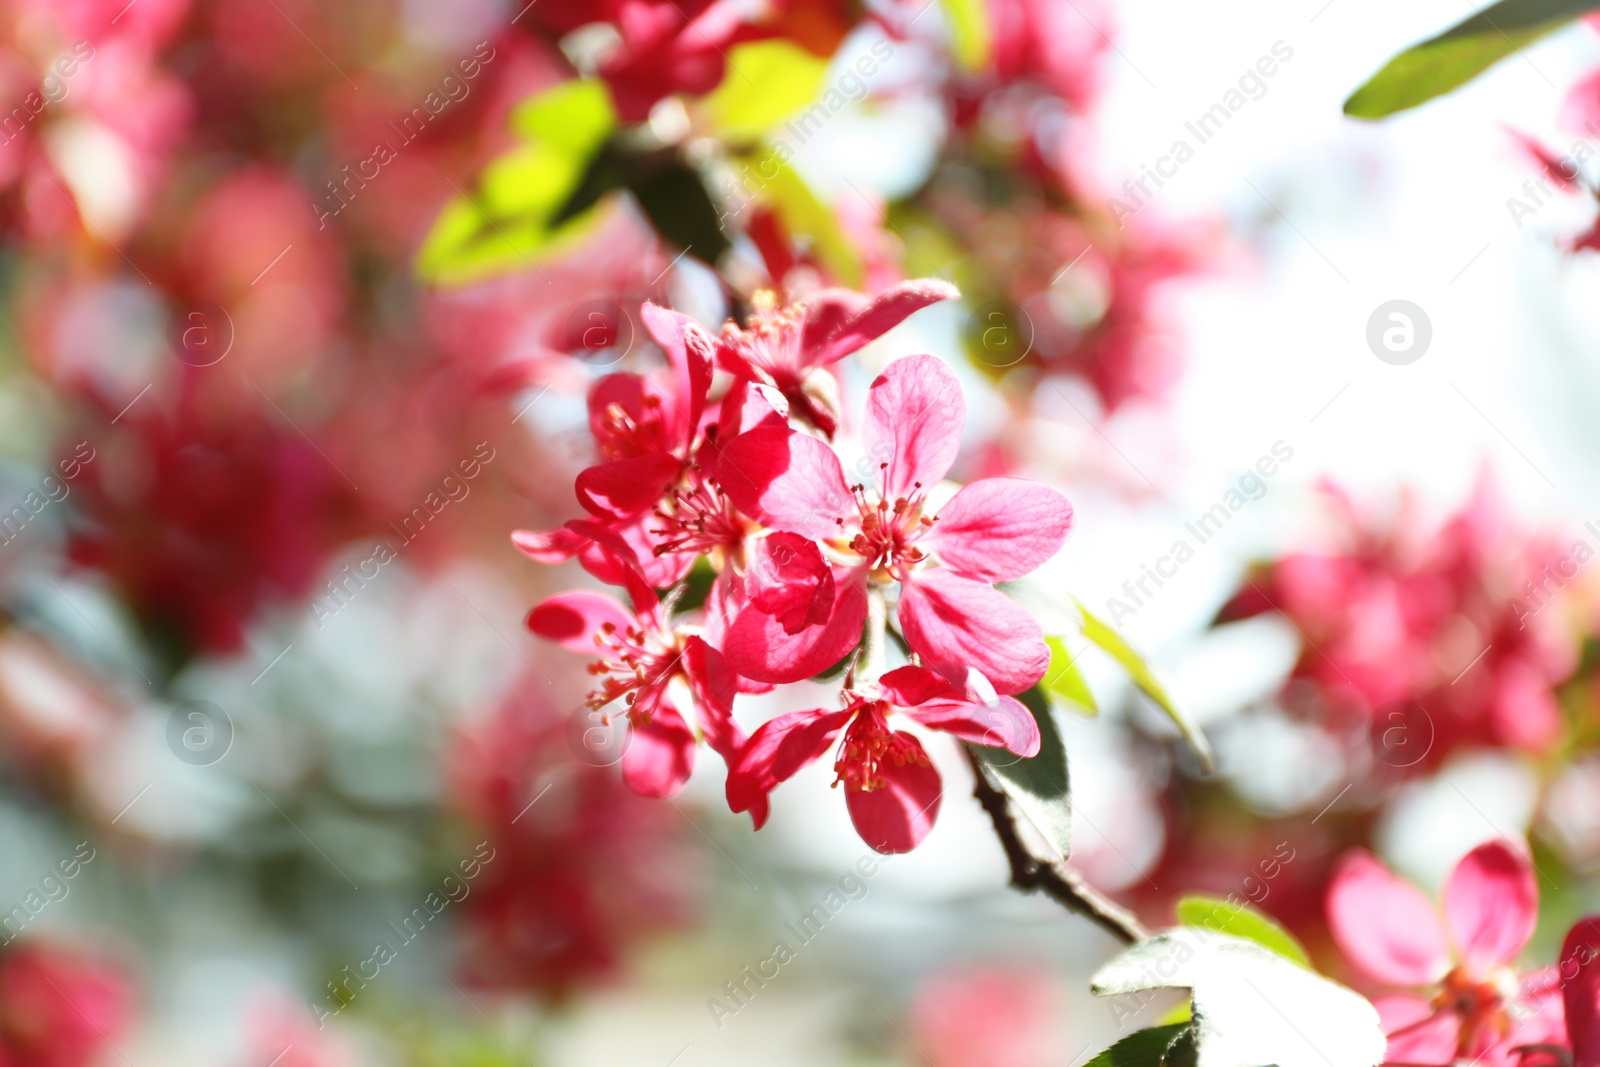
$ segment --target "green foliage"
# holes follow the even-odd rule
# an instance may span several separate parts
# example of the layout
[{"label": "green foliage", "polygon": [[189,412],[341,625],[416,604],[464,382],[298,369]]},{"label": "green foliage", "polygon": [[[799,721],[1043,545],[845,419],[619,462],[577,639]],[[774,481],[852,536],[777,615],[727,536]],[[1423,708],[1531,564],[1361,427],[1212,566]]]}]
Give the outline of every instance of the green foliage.
[{"label": "green foliage", "polygon": [[1040,687],[1036,685],[1017,697],[1031,712],[1039,728],[1041,743],[1039,752],[1031,758],[1020,757],[1004,749],[973,745],[973,749],[981,758],[998,784],[1063,859],[1070,854],[1072,813],[1067,758],[1064,743],[1048,703]]},{"label": "green foliage", "polygon": [[1092,991],[1101,996],[1144,994],[1163,989],[1189,989],[1192,996],[1193,1018],[1165,1047],[1160,1064],[1176,1067],[1202,1062],[1207,1067],[1373,1067],[1385,1056],[1386,1040],[1375,1009],[1365,998],[1249,940],[1193,927],[1181,927],[1156,935],[1136,945],[1104,966],[1092,979]]},{"label": "green foliage", "polygon": [[1499,61],[1588,12],[1600,7],[1598,0],[1501,0],[1443,33],[1399,53],[1344,102],[1344,113],[1358,118],[1377,119],[1411,108],[1458,88]]},{"label": "green foliage", "polygon": [[597,204],[573,216],[562,212],[617,123],[608,88],[596,80],[572,80],[545,91],[516,108],[510,126],[526,140],[486,166],[475,189],[448,202],[422,244],[416,268],[425,280],[440,284],[462,284],[529,265],[578,243],[597,223],[604,206]]},{"label": "green foliage", "polygon": [[1080,601],[1075,601],[1081,615],[1083,634],[1087,639],[1111,655],[1128,673],[1133,682],[1170,717],[1188,742],[1202,768],[1208,772],[1214,764],[1210,746],[1196,722],[1176,706],[1149,668],[1142,656],[1129,645],[1113,627],[1098,618]]},{"label": "green foliage", "polygon": [[1138,1031],[1121,1039],[1089,1061],[1084,1067],[1168,1067],[1168,1054],[1174,1043],[1187,1034],[1188,1026],[1182,1023]]},{"label": "green foliage", "polygon": [[1098,707],[1093,694],[1075,663],[1075,659],[1062,638],[1047,635],[1045,639],[1051,653],[1050,665],[1041,684],[1045,692],[1056,702],[1072,710],[1091,717],[1098,715]]},{"label": "green foliage", "polygon": [[774,39],[740,44],[731,50],[726,76],[704,102],[714,130],[721,138],[734,143],[751,143],[817,98],[829,63],[788,40]]},{"label": "green foliage", "polygon": [[780,149],[767,149],[752,158],[747,169],[747,182],[758,196],[769,205],[790,235],[808,242],[819,259],[847,287],[858,288],[863,284],[864,271],[859,255],[840,227],[835,212],[820,200],[799,175],[787,163],[788,153]]},{"label": "green foliage", "polygon": [[958,63],[967,71],[978,71],[988,64],[992,43],[991,29],[983,0],[941,0],[941,4],[950,27],[953,53]]},{"label": "green foliage", "polygon": [[1247,904],[1231,902],[1222,898],[1199,895],[1190,895],[1182,898],[1175,908],[1179,922],[1184,925],[1226,934],[1253,942],[1302,967],[1311,968],[1310,958],[1296,938],[1269,916]]}]

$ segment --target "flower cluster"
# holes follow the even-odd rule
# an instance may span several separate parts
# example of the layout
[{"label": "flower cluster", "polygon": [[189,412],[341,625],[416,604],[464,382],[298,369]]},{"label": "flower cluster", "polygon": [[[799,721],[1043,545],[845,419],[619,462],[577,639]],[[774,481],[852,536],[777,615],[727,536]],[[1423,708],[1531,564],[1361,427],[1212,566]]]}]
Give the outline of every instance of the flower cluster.
[{"label": "flower cluster", "polygon": [[[911,849],[926,835],[937,811],[941,782],[918,738],[895,725],[908,721],[1028,757],[1039,748],[1038,725],[1014,696],[1039,681],[1050,661],[1040,624],[993,585],[1031,573],[1058,551],[1072,526],[1072,507],[1056,489],[1016,478],[988,478],[949,494],[943,481],[957,457],[966,412],[960,385],[945,363],[928,354],[895,360],[870,386],[857,437],[864,455],[848,477],[841,456],[847,424],[829,368],[925,305],[957,295],[944,283],[906,282],[871,297],[831,290],[785,308],[763,293],[748,324],[713,335],[682,314],[646,304],[642,321],[668,358],[666,374],[607,374],[589,392],[590,425],[602,460],[576,476],[575,493],[587,515],[551,532],[518,532],[516,545],[541,563],[576,558],[593,576],[626,590],[628,603],[589,590],[560,594],[534,607],[527,620],[534,634],[594,657],[590,710],[621,709],[633,727],[621,770],[630,787],[647,796],[671,796],[690,775],[698,738],[727,762],[729,805],[763,825],[773,787],[838,744],[835,766],[853,821],[868,844],[884,853]],[[780,715],[747,737],[734,718],[735,697],[814,677],[848,660],[839,710],[815,709]],[[698,623],[684,622],[679,585],[698,559],[715,574]],[[886,671],[889,634],[903,643],[908,663]]]},{"label": "flower cluster", "polygon": [[1443,920],[1420,889],[1396,877],[1371,855],[1359,849],[1343,857],[1326,895],[1330,929],[1343,954],[1367,980],[1394,991],[1373,998],[1388,1038],[1387,1064],[1442,1065],[1467,1061],[1498,1067],[1589,1067],[1600,1053],[1600,916],[1581,919],[1567,933],[1558,965],[1518,971],[1514,964],[1536,929],[1539,897],[1534,868],[1517,845],[1496,839],[1475,848],[1456,865],[1443,890]]},{"label": "flower cluster", "polygon": [[1469,503],[1434,532],[1423,530],[1404,515],[1395,524],[1380,524],[1358,514],[1348,500],[1336,494],[1337,533],[1345,543],[1333,551],[1288,553],[1251,577],[1222,613],[1227,620],[1277,610],[1293,623],[1305,642],[1288,695],[1294,706],[1295,683],[1312,690],[1331,714],[1365,728],[1386,705],[1407,700],[1421,706],[1432,732],[1428,740],[1429,767],[1462,745],[1480,744],[1546,752],[1561,736],[1562,720],[1554,689],[1576,668],[1578,648],[1557,612],[1536,610],[1566,583],[1553,547],[1525,541],[1508,528],[1506,510],[1488,483],[1481,481]]}]

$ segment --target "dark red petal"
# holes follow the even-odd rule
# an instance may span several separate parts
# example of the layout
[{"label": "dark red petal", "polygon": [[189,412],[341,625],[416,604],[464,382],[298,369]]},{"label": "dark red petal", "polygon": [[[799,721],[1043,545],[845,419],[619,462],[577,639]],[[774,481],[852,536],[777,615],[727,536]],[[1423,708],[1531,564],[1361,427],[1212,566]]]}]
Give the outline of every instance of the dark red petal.
[{"label": "dark red petal", "polygon": [[1573,1067],[1600,1067],[1600,916],[1591,916],[1580,920],[1569,930],[1564,942],[1559,966],[1567,1032],[1573,1054]]},{"label": "dark red petal", "polygon": [[575,591],[556,595],[534,607],[526,617],[526,624],[533,633],[579,653],[594,655],[600,651],[593,638],[608,623],[623,630],[636,624],[635,617],[613,598],[599,593]]},{"label": "dark red petal", "polygon": [[807,299],[802,335],[801,369],[828,365],[854,352],[899,324],[915,311],[942,300],[959,298],[959,292],[953,285],[936,280],[906,280],[872,297],[842,289],[823,290]]},{"label": "dark red petal", "polygon": [[646,797],[661,798],[672,796],[680,790],[692,771],[695,740],[693,733],[677,710],[663,700],[657,702],[647,724],[634,727],[630,743],[622,759],[623,781],[635,792]]},{"label": "dark red petal", "polygon": [[686,445],[692,441],[698,427],[712,379],[712,354],[715,341],[700,325],[681,313],[646,302],[641,309],[641,316],[647,329],[666,352],[675,374],[679,408],[673,414],[679,433],[679,443]]},{"label": "dark red petal", "polygon": [[746,575],[746,587],[750,603],[759,610],[776,617],[786,633],[792,635],[810,626],[826,622],[832,612],[835,588],[833,573],[815,542],[796,534],[778,531],[757,542]]},{"label": "dark red petal", "polygon": [[904,666],[885,673],[877,682],[880,693],[895,706],[905,708],[938,698],[951,699],[960,699],[963,693],[935,671],[920,666]]},{"label": "dark red petal", "polygon": [[839,532],[838,519],[855,512],[854,500],[845,481],[838,457],[826,443],[808,435],[776,427],[758,429],[740,436],[723,447],[718,469],[720,487],[739,509],[774,528],[812,537],[829,537]]},{"label": "dark red petal", "polygon": [[942,790],[940,776],[928,761],[920,743],[909,734],[897,733],[895,738],[921,756],[921,762],[909,761],[898,766],[887,762],[880,764],[880,770],[887,783],[885,787],[869,790],[846,789],[846,800],[853,824],[864,841],[879,853],[896,854],[909,851],[918,845],[932,828],[938,813]]},{"label": "dark red petal", "polygon": [[605,518],[621,520],[633,517],[655,505],[680,472],[681,463],[676,457],[666,454],[652,454],[605,463],[585,469],[576,478],[576,494],[580,504],[593,515]]},{"label": "dark red petal", "polygon": [[724,654],[738,674],[759,681],[781,684],[806,679],[834,665],[861,642],[868,607],[863,585],[864,572],[835,572],[835,596],[829,620],[790,635],[776,618],[750,605],[739,614],[725,639]]},{"label": "dark red petal", "polygon": [[733,718],[733,704],[737,691],[737,677],[727,665],[721,653],[699,636],[691,636],[684,641],[682,661],[683,672],[695,697],[698,722],[709,746],[731,765],[746,738]]},{"label": "dark red petal", "polygon": [[822,708],[783,714],[759,727],[742,748],[730,769],[726,784],[726,797],[733,812],[751,811],[757,830],[763,825],[767,814],[766,797],[778,783],[786,780],[807,764],[821,757],[855,713],[850,709],[832,712]]}]

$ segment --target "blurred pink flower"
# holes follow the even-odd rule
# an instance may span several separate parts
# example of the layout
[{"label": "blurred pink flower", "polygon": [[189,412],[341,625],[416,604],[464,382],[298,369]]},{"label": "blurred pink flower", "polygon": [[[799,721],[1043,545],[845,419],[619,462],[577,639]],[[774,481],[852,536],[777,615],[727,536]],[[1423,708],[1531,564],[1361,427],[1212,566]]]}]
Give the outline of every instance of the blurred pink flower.
[{"label": "blurred pink flower", "polygon": [[918,991],[909,1013],[914,1046],[928,1057],[932,1067],[1053,1067],[1061,1062],[1062,1050],[1067,1044],[1050,975],[1046,970],[984,964],[951,966],[930,978]]},{"label": "blurred pink flower", "polygon": [[1443,919],[1420,889],[1394,876],[1371,854],[1359,849],[1345,855],[1327,888],[1328,927],[1346,958],[1370,980],[1388,987],[1423,991],[1382,995],[1374,1000],[1389,1039],[1387,1063],[1445,1065],[1461,1059],[1508,1067],[1518,1061],[1517,1047],[1562,1039],[1562,1009],[1549,968],[1519,977],[1510,967],[1531,936],[1537,923],[1538,891],[1532,864],[1507,841],[1490,841],[1467,854],[1452,872],[1444,890]]},{"label": "blurred pink flower", "polygon": [[1434,732],[1428,767],[1462,744],[1479,743],[1543,752],[1559,739],[1563,722],[1553,689],[1570,675],[1577,662],[1578,645],[1556,610],[1535,610],[1534,585],[1553,596],[1549,572],[1558,555],[1546,541],[1525,538],[1509,526],[1507,508],[1484,477],[1466,506],[1429,537],[1403,512],[1395,523],[1383,526],[1359,515],[1344,497],[1333,494],[1339,520],[1335,532],[1347,545],[1332,553],[1290,553],[1251,577],[1221,614],[1229,620],[1275,610],[1289,617],[1305,639],[1294,677],[1314,682],[1335,709],[1365,725],[1376,710],[1392,701],[1415,701],[1423,708]]},{"label": "blurred pink flower", "polygon": [[684,921],[694,865],[682,816],[668,807],[639,797],[610,773],[574,761],[569,720],[543,702],[543,682],[530,675],[485,720],[462,731],[446,763],[451,793],[464,815],[494,849],[463,903],[465,935],[461,958],[467,981],[498,989],[519,989],[559,997],[615,973],[638,940]]},{"label": "blurred pink flower", "polygon": [[132,993],[124,976],[106,962],[76,951],[41,942],[32,942],[7,951],[0,959],[0,1061],[8,1067],[90,1067],[129,1023],[132,1012]]}]

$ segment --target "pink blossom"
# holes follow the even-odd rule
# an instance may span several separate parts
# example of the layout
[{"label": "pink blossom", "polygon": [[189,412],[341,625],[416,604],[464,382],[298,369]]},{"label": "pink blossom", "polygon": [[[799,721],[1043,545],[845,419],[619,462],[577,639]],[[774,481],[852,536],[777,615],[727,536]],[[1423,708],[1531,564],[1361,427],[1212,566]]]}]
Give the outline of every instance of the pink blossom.
[{"label": "pink blossom", "polygon": [[835,760],[836,785],[843,783],[849,816],[865,843],[881,853],[902,853],[915,847],[925,837],[937,817],[942,781],[916,736],[891,728],[889,716],[898,710],[920,725],[981,745],[1004,748],[1024,758],[1036,754],[1041,743],[1037,725],[1029,711],[1013,698],[994,695],[977,678],[965,693],[926,668],[906,666],[887,673],[876,684],[876,692],[845,689],[841,695],[842,710],[815,709],[782,714],[756,730],[731,764],[726,789],[732,811],[749,811],[758,830],[769,815],[768,796],[776,786],[822,755],[843,735]]},{"label": "pink blossom", "polygon": [[686,683],[698,712],[698,724],[711,748],[731,761],[744,738],[731,716],[736,680],[724,665],[722,654],[702,637],[670,625],[655,595],[635,569],[623,568],[635,606],[632,611],[608,595],[583,590],[559,594],[532,608],[526,620],[531,631],[572,651],[599,656],[588,670],[598,681],[586,704],[597,713],[621,700],[634,731],[621,763],[626,784],[642,795],[662,798],[677,793],[692,770],[696,737],[668,690],[675,680]]},{"label": "pink blossom", "polygon": [[[1037,622],[992,585],[1030,573],[1058,551],[1072,526],[1072,506],[1056,489],[1015,478],[984,479],[964,487],[935,515],[927,497],[955,461],[966,413],[959,385],[947,366],[931,355],[898,359],[870,386],[864,444],[876,464],[876,494],[847,483],[839,458],[824,440],[785,428],[767,427],[747,433],[727,444],[719,470],[722,487],[739,508],[772,528],[815,541],[830,560],[834,605],[826,620],[798,630],[754,603],[734,621],[725,649],[739,673],[771,683],[801,680],[829,666],[859,641],[868,587],[899,586],[898,625],[914,652],[952,681],[963,682],[970,667],[979,670],[1001,693],[1019,693],[1041,678],[1050,657]],[[810,567],[818,588],[804,587],[793,595],[813,596],[821,589],[822,575]]]},{"label": "pink blossom", "polygon": [[133,997],[125,976],[104,961],[41,942],[30,942],[7,952],[0,964],[0,1062],[31,1067],[86,1067],[97,1060],[126,1026],[131,1015]]},{"label": "pink blossom", "polygon": [[806,387],[813,382],[814,373],[853,353],[890,330],[914,312],[933,303],[959,296],[957,289],[947,283],[923,279],[905,282],[872,296],[841,289],[826,289],[814,294],[804,302],[779,309],[773,293],[765,291],[755,294],[751,318],[743,329],[731,323],[724,326],[717,353],[718,365],[739,377],[773,386],[787,399],[794,415],[831,437],[839,421],[824,398]]},{"label": "pink blossom", "polygon": [[1532,864],[1508,842],[1497,840],[1479,846],[1463,858],[1446,881],[1442,917],[1420,889],[1394,876],[1371,853],[1356,849],[1342,858],[1326,895],[1329,927],[1342,952],[1355,968],[1377,984],[1410,991],[1379,996],[1374,1001],[1389,1037],[1387,1063],[1448,1064],[1460,1058],[1495,1065],[1516,1063],[1516,1047],[1561,1039],[1563,1003],[1556,997],[1550,969],[1519,977],[1510,966],[1531,937],[1537,921],[1538,893]]},{"label": "pink blossom", "polygon": [[1461,746],[1474,743],[1545,752],[1561,737],[1564,721],[1553,689],[1576,667],[1578,647],[1558,610],[1543,610],[1585,556],[1565,560],[1547,539],[1527,537],[1511,527],[1509,511],[1486,478],[1480,480],[1469,502],[1435,531],[1418,527],[1404,508],[1395,522],[1378,523],[1362,515],[1335,490],[1336,533],[1344,543],[1327,551],[1290,553],[1250,580],[1222,615],[1231,619],[1275,609],[1291,619],[1305,641],[1294,676],[1311,682],[1363,729],[1374,713],[1391,701],[1415,701],[1422,707],[1435,734],[1424,770]]}]

